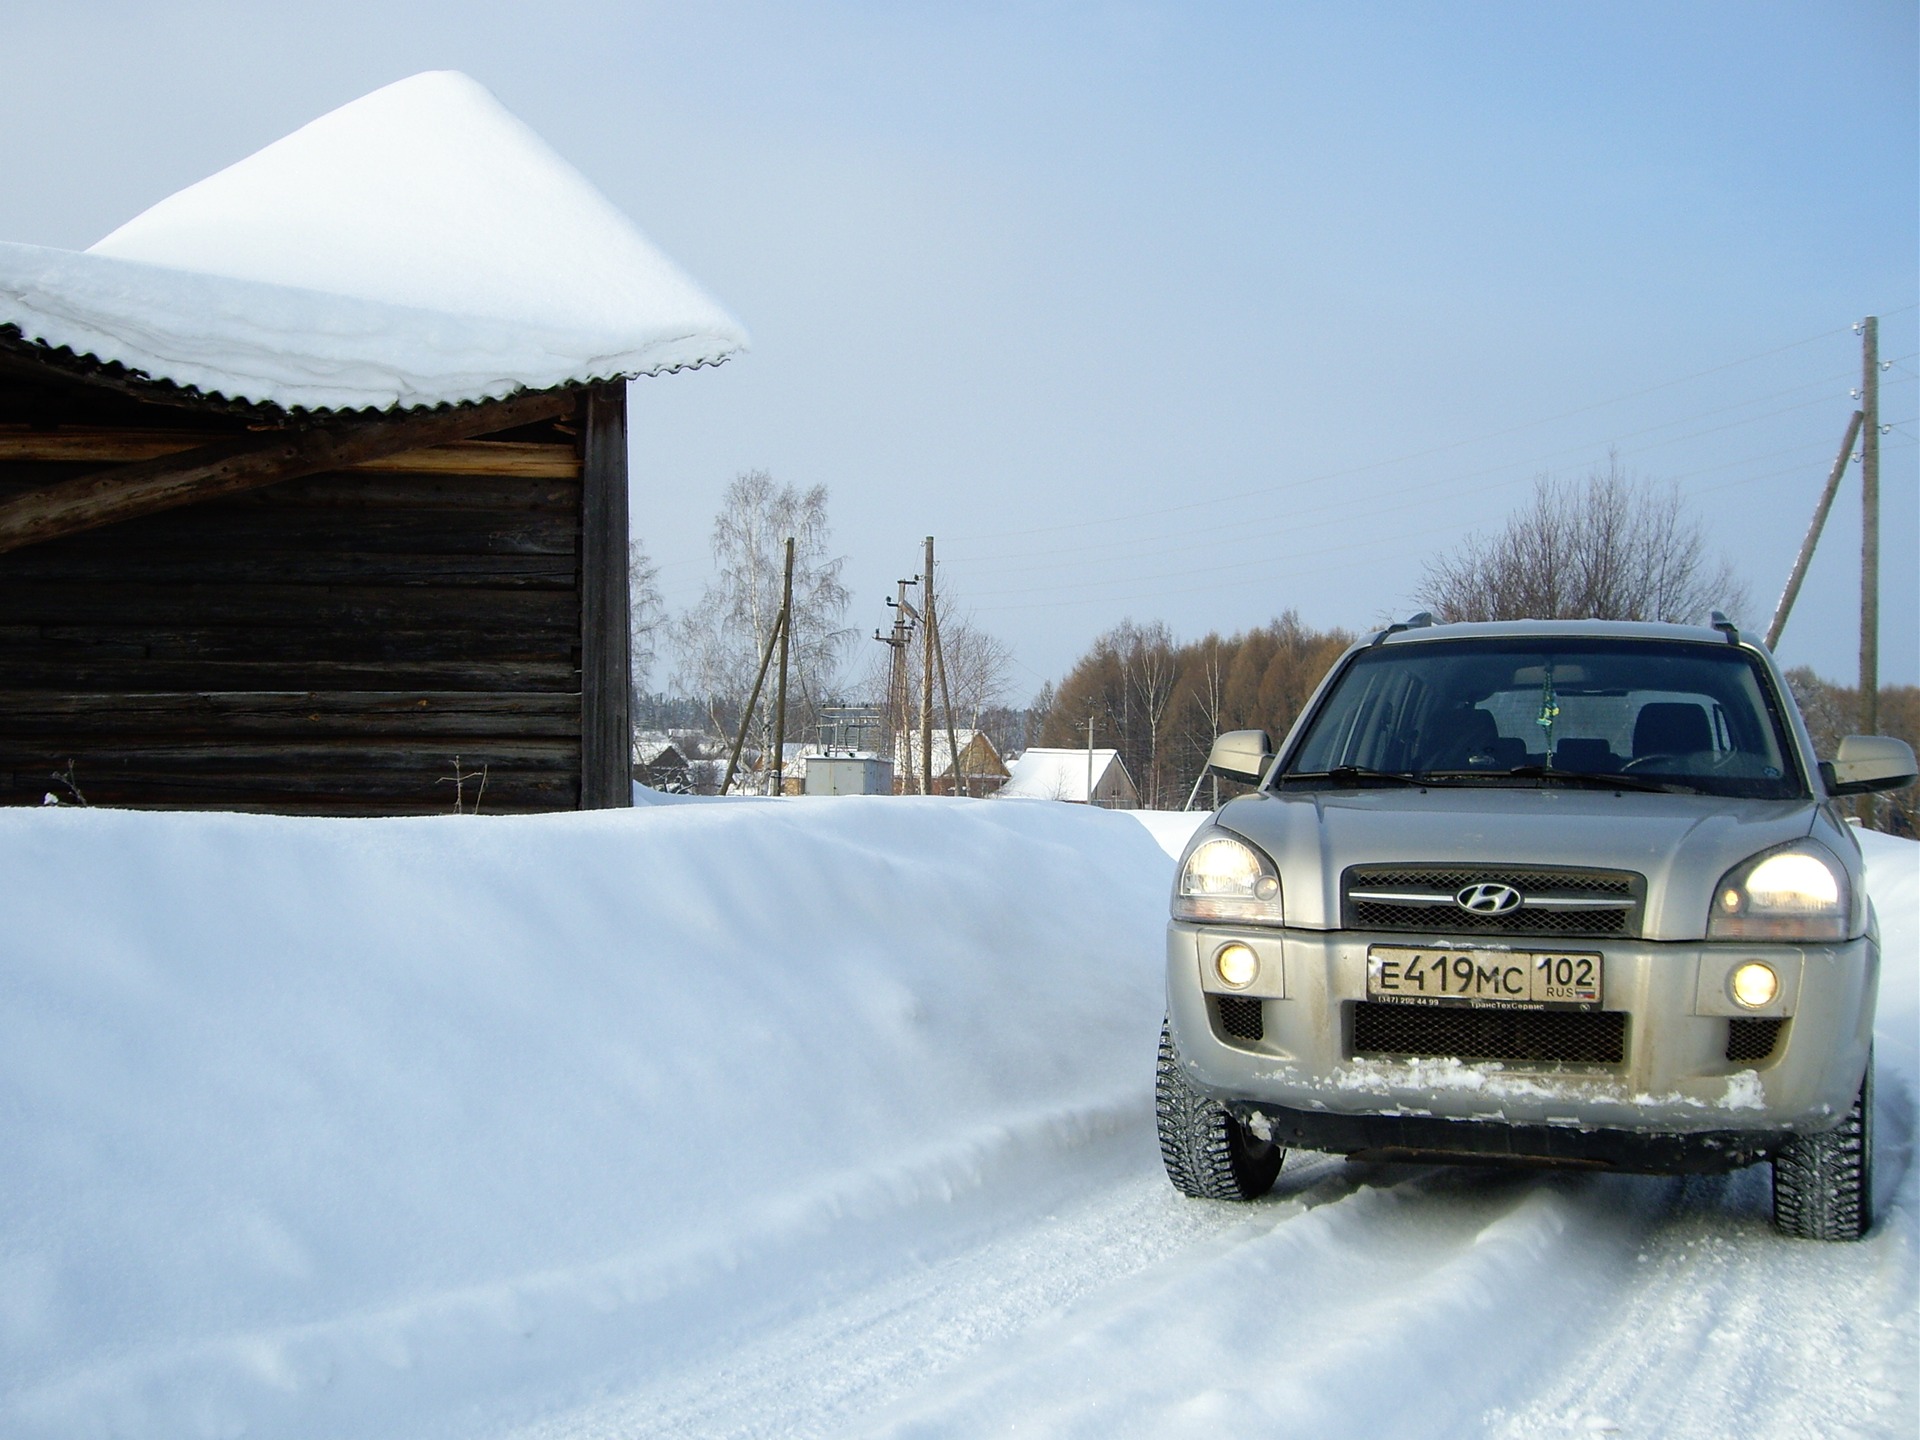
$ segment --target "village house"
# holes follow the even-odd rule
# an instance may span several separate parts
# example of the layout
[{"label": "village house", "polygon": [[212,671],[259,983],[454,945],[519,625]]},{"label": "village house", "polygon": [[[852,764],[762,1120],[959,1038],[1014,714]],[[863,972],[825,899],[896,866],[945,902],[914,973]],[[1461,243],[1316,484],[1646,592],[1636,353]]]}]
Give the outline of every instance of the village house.
[{"label": "village house", "polygon": [[742,329],[572,169],[471,79],[441,71],[386,86],[160,203],[83,253],[0,243],[0,804],[76,803],[341,814],[537,811],[630,804],[626,382],[722,362],[745,347]]},{"label": "village house", "polygon": [[[978,798],[994,794],[1008,779],[1009,771],[996,746],[984,731],[957,728],[951,735],[943,728],[935,728],[929,750],[933,763],[932,794],[958,794]],[[896,738],[895,789],[900,793],[919,793],[924,779],[920,733],[911,731]]]},{"label": "village house", "polygon": [[1012,761],[1009,780],[995,794],[994,798],[1055,800],[1082,804],[1089,803],[1109,809],[1138,809],[1139,793],[1117,749],[1072,749],[1032,747]]}]

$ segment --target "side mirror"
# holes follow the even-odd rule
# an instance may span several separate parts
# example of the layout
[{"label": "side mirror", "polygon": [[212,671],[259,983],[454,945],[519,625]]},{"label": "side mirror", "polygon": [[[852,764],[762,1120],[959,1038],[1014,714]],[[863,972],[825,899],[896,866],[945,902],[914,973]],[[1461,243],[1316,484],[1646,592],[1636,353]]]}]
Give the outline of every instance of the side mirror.
[{"label": "side mirror", "polygon": [[1906,742],[1893,737],[1856,735],[1842,738],[1835,760],[1821,763],[1822,776],[1831,795],[1842,796],[1897,789],[1914,783],[1917,771],[1914,752]]},{"label": "side mirror", "polygon": [[1272,759],[1270,738],[1265,730],[1237,730],[1220,734],[1212,744],[1207,767],[1208,771],[1226,778],[1247,783],[1257,783]]}]

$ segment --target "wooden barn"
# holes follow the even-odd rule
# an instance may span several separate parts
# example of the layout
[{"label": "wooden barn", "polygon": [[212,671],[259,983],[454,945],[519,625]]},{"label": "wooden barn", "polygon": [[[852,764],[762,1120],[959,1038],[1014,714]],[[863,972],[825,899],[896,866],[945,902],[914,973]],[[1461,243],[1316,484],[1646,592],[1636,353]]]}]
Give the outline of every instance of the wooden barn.
[{"label": "wooden barn", "polygon": [[[738,327],[560,160],[466,78],[440,73],[378,91],[156,207],[87,253],[0,244],[0,804],[72,803],[328,814],[506,813],[628,805],[627,379],[721,362],[745,343]],[[339,179],[411,165],[431,172],[416,183],[360,186]],[[275,199],[316,186],[311,215]],[[324,246],[302,245],[317,225],[335,227]]]}]

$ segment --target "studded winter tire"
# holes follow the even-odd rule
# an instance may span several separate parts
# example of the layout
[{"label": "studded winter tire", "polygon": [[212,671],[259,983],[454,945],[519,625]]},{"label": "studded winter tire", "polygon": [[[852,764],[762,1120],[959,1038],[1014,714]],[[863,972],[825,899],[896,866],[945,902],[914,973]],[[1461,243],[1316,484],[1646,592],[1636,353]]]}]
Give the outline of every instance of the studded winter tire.
[{"label": "studded winter tire", "polygon": [[1194,1089],[1187,1079],[1168,1028],[1163,1023],[1156,1076],[1156,1114],[1161,1151],[1167,1174],[1176,1188],[1190,1197],[1244,1202],[1265,1195],[1274,1185],[1286,1153],[1283,1147],[1257,1139],[1222,1104]]},{"label": "studded winter tire", "polygon": [[1773,1218],[1779,1231],[1800,1238],[1833,1241],[1859,1240],[1872,1224],[1873,1068],[1871,1056],[1852,1109],[1842,1124],[1830,1132],[1796,1137],[1773,1156]]}]

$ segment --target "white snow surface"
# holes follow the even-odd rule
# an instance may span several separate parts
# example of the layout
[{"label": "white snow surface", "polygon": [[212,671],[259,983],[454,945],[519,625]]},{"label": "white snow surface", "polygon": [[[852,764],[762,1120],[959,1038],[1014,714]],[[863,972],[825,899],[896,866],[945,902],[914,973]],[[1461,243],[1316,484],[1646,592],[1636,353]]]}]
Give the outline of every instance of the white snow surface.
[{"label": "white snow surface", "polygon": [[1166,893],[1191,815],[1145,817],[1063,805],[875,798],[663,803],[620,813],[364,821],[49,809],[0,812],[0,1154],[0,1432],[8,1436],[704,1437],[713,1436],[1912,1436],[1916,1417],[1916,976],[1920,951],[1920,846],[1863,835],[1886,944],[1879,1033],[1879,1227],[1860,1245],[1795,1244],[1770,1232],[1764,1170],[1698,1180],[1359,1165],[1296,1153],[1269,1200],[1235,1207],[1182,1200],[1160,1175],[1150,1105]]},{"label": "white snow surface", "polygon": [[366,95],[157,204],[82,253],[0,244],[0,321],[17,325],[25,337],[223,397],[296,409],[379,409],[470,402],[532,389],[717,363],[746,347],[744,330],[584,178],[474,80],[454,72],[428,72]]}]

